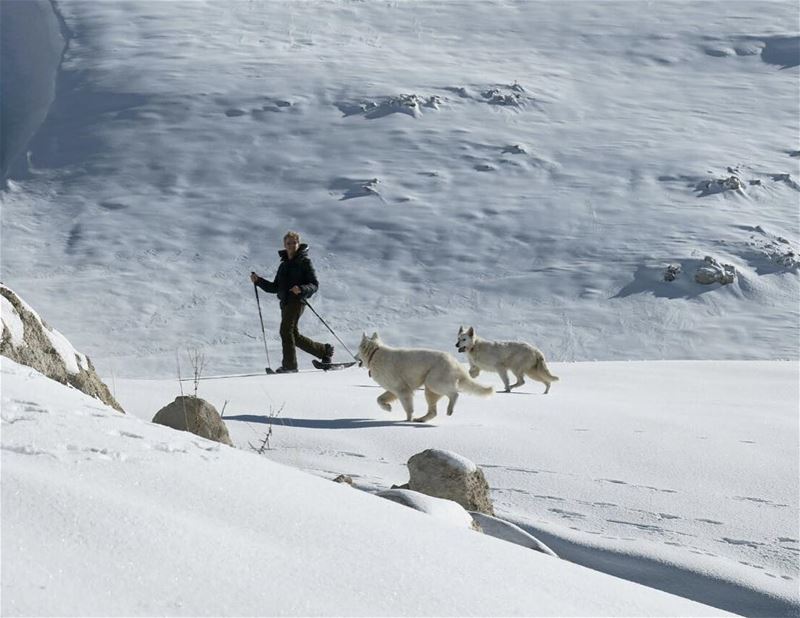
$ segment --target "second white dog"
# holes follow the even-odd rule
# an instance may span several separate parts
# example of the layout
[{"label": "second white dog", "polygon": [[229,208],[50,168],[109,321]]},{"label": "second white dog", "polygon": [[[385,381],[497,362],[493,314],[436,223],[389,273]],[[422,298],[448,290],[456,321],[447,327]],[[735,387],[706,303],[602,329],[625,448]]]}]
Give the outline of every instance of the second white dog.
[{"label": "second white dog", "polygon": [[[445,352],[426,349],[405,349],[386,346],[380,339],[376,332],[369,338],[365,333],[359,346],[358,357],[360,365],[367,367],[372,378],[387,391],[377,398],[378,404],[385,410],[390,411],[392,402],[398,399],[406,413],[407,421],[424,422],[437,416],[436,405],[439,399],[444,396],[448,398],[447,414],[451,416],[460,392],[483,396],[492,395],[494,388],[477,383],[468,375],[466,370],[452,355]],[[424,385],[425,395],[428,406],[427,414],[417,419],[413,419],[413,398],[414,390]]]},{"label": "second white dog", "polygon": [[[466,352],[470,363],[469,374],[476,378],[482,370],[497,372],[502,379],[506,392],[523,385],[525,375],[546,385],[545,394],[549,392],[551,383],[560,380],[557,376],[552,375],[547,367],[542,352],[530,344],[510,341],[488,341],[477,336],[473,327],[466,329],[460,326],[456,346],[459,352]],[[510,370],[516,378],[516,382],[511,386],[508,375]]]}]

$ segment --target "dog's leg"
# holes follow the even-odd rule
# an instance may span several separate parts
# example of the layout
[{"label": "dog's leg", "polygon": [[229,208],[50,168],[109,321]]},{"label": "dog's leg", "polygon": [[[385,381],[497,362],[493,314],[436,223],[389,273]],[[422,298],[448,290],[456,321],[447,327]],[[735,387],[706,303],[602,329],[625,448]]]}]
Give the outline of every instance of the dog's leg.
[{"label": "dog's leg", "polygon": [[498,368],[498,373],[503,383],[505,388],[505,392],[511,392],[511,385],[510,387],[508,372],[506,368]]},{"label": "dog's leg", "polygon": [[516,378],[516,382],[512,385],[511,384],[510,389],[513,389],[521,386],[525,384],[524,376],[524,372],[519,372],[513,371],[514,374]]},{"label": "dog's leg", "polygon": [[481,371],[479,367],[475,365],[471,364],[469,368],[469,373],[470,377],[475,378],[479,376]]},{"label": "dog's leg", "polygon": [[427,414],[417,419],[414,419],[415,422],[425,422],[433,418],[438,414],[436,409],[437,403],[441,396],[427,387],[425,389],[425,396],[428,406]]},{"label": "dog's leg", "polygon": [[548,393],[550,389],[551,382],[549,378],[545,376],[540,372],[536,370],[527,371],[527,375],[534,380],[545,384],[545,389],[544,394]]},{"label": "dog's leg", "polygon": [[407,418],[407,422],[413,421],[413,391],[409,392],[399,393],[398,397],[402,406],[406,413]]},{"label": "dog's leg", "polygon": [[457,391],[449,395],[448,394],[449,403],[448,401],[447,414],[448,416],[453,415],[454,407],[459,396],[459,394]]},{"label": "dog's leg", "polygon": [[391,403],[397,399],[397,397],[393,392],[387,391],[380,395],[377,399],[378,404],[383,410],[387,411],[391,411]]}]

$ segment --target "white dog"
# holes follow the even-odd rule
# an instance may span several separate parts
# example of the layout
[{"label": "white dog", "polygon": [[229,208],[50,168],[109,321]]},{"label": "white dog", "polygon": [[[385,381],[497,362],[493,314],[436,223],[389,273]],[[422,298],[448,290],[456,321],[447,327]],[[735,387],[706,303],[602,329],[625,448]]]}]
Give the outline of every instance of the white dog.
[{"label": "white dog", "polygon": [[[471,379],[466,370],[453,355],[444,352],[426,349],[404,349],[385,346],[376,332],[370,338],[364,333],[359,347],[358,358],[360,365],[368,368],[371,377],[386,391],[377,398],[378,403],[383,410],[390,411],[392,402],[398,399],[406,413],[407,421],[424,422],[437,416],[436,405],[441,397],[446,396],[449,401],[446,413],[451,416],[460,391],[481,396],[489,396],[495,390],[491,387],[481,385]],[[424,385],[428,414],[413,420],[413,398],[414,390]]]},{"label": "white dog", "polygon": [[[529,377],[546,385],[545,394],[549,392],[551,383],[560,380],[557,376],[552,375],[547,367],[542,352],[533,346],[526,343],[506,341],[500,342],[485,340],[477,336],[473,327],[466,329],[460,326],[456,346],[459,352],[466,352],[470,363],[469,375],[476,378],[482,370],[493,371],[499,374],[507,392],[524,384],[524,374]],[[516,376],[516,383],[510,386],[508,372],[510,371]]]}]

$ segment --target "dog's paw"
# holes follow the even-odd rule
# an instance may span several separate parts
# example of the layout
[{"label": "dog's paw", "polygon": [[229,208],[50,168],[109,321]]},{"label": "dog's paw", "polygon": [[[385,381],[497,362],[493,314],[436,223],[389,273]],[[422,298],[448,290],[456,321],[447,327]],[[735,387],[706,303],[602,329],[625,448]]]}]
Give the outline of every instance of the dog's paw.
[{"label": "dog's paw", "polygon": [[385,411],[390,412],[391,410],[392,409],[390,404],[379,402],[379,406]]}]

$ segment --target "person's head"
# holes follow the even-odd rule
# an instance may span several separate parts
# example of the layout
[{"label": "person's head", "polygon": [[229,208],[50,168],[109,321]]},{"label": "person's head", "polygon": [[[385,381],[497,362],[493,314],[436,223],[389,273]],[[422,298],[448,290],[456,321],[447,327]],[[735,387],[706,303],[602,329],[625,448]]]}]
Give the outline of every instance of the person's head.
[{"label": "person's head", "polygon": [[301,238],[299,233],[294,231],[288,231],[284,236],[283,240],[283,244],[289,256],[289,257],[293,257],[299,248]]}]

